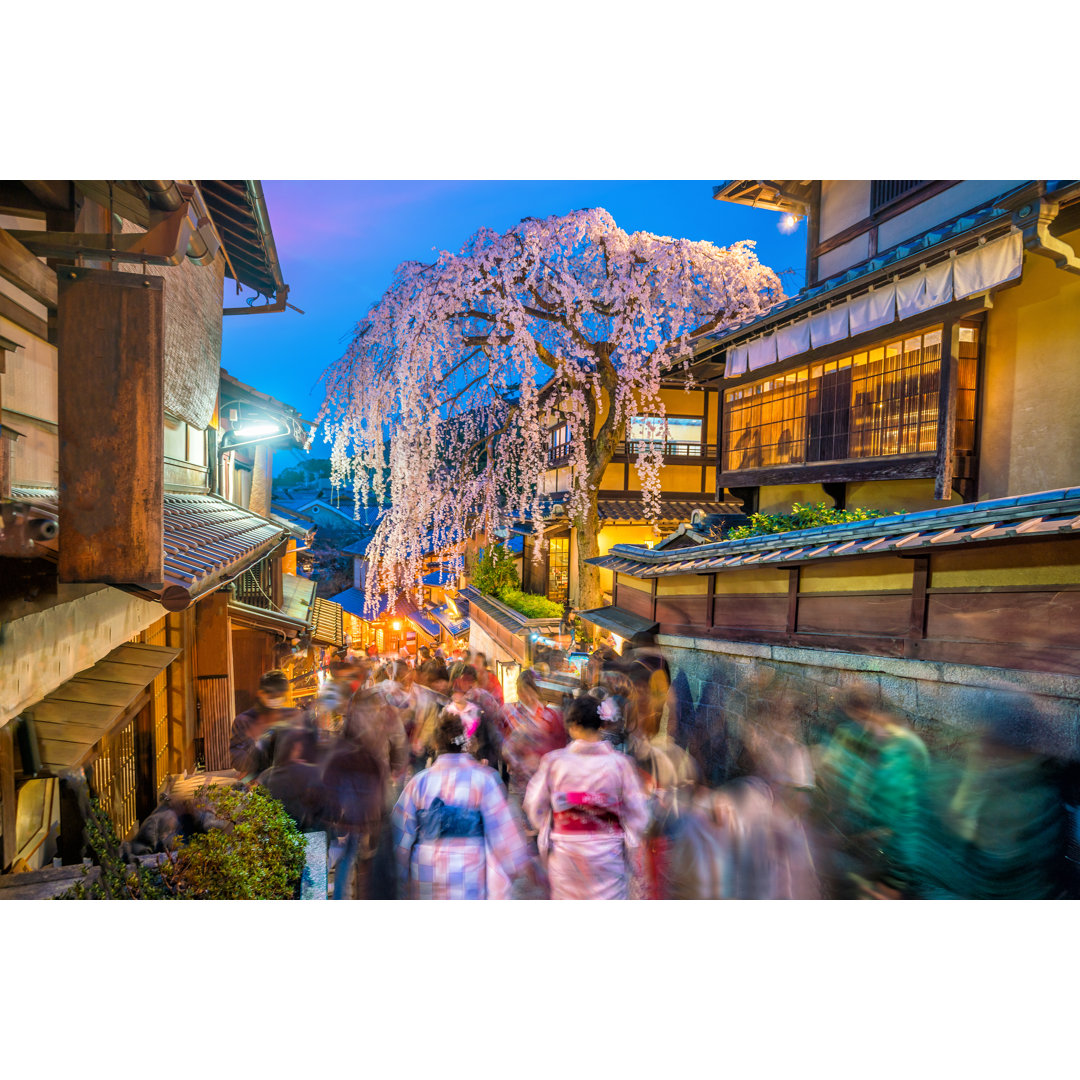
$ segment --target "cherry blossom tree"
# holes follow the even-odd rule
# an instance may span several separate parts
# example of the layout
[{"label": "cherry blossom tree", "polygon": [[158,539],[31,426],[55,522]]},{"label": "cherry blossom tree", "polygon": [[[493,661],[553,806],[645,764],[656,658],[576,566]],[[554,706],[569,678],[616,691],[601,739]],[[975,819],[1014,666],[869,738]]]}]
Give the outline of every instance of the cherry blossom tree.
[{"label": "cherry blossom tree", "polygon": [[[643,233],[626,234],[602,208],[540,220],[528,218],[502,235],[481,228],[457,254],[442,251],[432,263],[406,262],[397,268],[391,286],[358,324],[346,354],[325,373],[324,436],[331,444],[332,482],[353,485],[357,507],[371,497],[388,504],[368,549],[368,603],[419,586],[425,552],[454,547],[528,516],[538,524],[549,509],[542,493],[551,421],[566,422],[572,481],[564,509],[577,537],[580,607],[601,603],[599,571],[584,561],[598,554],[597,488],[632,415],[657,417],[659,440],[667,423],[659,386],[675,374],[692,384],[689,362],[696,336],[757,314],[783,296],[777,275],[758,262],[751,240],[722,247]],[[658,516],[662,459],[658,443],[640,442],[637,461],[646,516]]]}]

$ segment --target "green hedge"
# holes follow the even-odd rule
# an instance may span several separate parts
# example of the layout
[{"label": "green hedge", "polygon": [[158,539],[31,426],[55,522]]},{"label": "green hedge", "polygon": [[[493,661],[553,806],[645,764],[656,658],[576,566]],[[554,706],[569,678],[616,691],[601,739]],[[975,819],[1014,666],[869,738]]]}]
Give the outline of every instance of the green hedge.
[{"label": "green hedge", "polygon": [[502,591],[497,597],[509,607],[531,619],[542,618],[562,618],[564,607],[542,595],[524,592],[515,588],[510,588]]},{"label": "green hedge", "polygon": [[226,828],[211,827],[209,831],[177,845],[158,866],[126,865],[112,822],[94,798],[87,824],[87,837],[101,869],[100,880],[88,884],[78,883],[56,899],[296,899],[305,862],[306,840],[282,805],[259,786],[247,791],[212,785],[196,796],[197,807],[209,810]]},{"label": "green hedge", "polygon": [[879,517],[906,513],[902,510],[885,512],[874,509],[858,508],[839,510],[823,502],[815,504],[803,504],[795,502],[789,514],[775,514],[755,513],[751,515],[747,524],[731,528],[725,536],[725,540],[737,540],[755,536],[775,534],[827,525],[871,520]]}]

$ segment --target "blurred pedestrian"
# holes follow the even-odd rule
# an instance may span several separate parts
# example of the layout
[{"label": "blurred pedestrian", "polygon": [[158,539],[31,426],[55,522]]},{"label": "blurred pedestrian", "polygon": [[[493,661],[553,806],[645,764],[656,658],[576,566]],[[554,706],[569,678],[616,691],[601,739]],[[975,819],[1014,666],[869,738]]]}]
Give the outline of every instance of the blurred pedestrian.
[{"label": "blurred pedestrian", "polygon": [[504,736],[502,755],[507,767],[510,794],[520,801],[524,796],[527,785],[539,767],[541,759],[548,753],[567,746],[568,736],[559,712],[540,697],[535,678],[531,670],[525,669],[517,679],[517,701],[503,708]]},{"label": "blurred pedestrian", "polygon": [[508,806],[503,786],[494,770],[479,763],[469,752],[469,742],[460,715],[443,709],[436,724],[435,737],[438,755],[431,767],[420,772],[407,783],[394,808],[392,818],[393,841],[401,887],[409,899],[509,899],[513,879],[529,863],[525,840]]},{"label": "blurred pedestrian", "polygon": [[523,810],[538,833],[540,857],[546,859],[552,899],[626,899],[629,891],[631,859],[649,819],[645,795],[633,763],[601,738],[600,702],[587,694],[573,699],[565,719],[571,742],[566,748],[548,753],[528,785]]},{"label": "blurred pedestrian", "polygon": [[303,720],[301,712],[288,704],[289,679],[281,669],[271,669],[259,678],[256,705],[235,717],[231,730],[229,748],[232,766],[248,782],[273,764],[272,750],[267,757],[268,745],[259,743],[272,728],[298,726]]}]

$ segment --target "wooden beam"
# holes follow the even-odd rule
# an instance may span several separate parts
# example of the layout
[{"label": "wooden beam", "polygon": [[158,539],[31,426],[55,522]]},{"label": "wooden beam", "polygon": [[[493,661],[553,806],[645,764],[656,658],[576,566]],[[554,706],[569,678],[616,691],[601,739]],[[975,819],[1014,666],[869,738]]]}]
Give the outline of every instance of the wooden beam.
[{"label": "wooden beam", "polygon": [[39,303],[55,309],[57,303],[57,282],[55,273],[37,258],[5,229],[0,228],[0,275]]},{"label": "wooden beam", "polygon": [[7,319],[24,330],[45,341],[49,340],[49,331],[48,322],[25,308],[4,294],[0,294],[0,317]]},{"label": "wooden beam", "polygon": [[707,609],[706,620],[706,626],[710,631],[714,625],[714,618],[716,573],[708,575]]},{"label": "wooden beam", "polygon": [[733,471],[719,474],[718,483],[721,487],[754,487],[771,484],[824,483],[843,483],[864,480],[878,480],[934,477],[939,463],[936,454],[914,454],[870,459],[850,459],[834,462],[779,466]]},{"label": "wooden beam", "polygon": [[[899,215],[904,212],[955,185],[960,181],[936,181],[927,186],[915,189],[874,213],[816,244],[810,254],[816,259],[822,255],[877,227],[881,223]],[[871,252],[871,257],[877,252]]]},{"label": "wooden beam", "polygon": [[72,182],[68,180],[23,180],[23,184],[40,203],[47,207],[64,210],[71,208],[73,195]]},{"label": "wooden beam", "polygon": [[942,331],[942,352],[940,364],[938,403],[937,456],[935,474],[935,499],[945,501],[950,500],[953,475],[953,461],[955,438],[959,343],[960,324],[947,322]]},{"label": "wooden beam", "polygon": [[156,276],[69,267],[59,270],[58,359],[60,456],[59,461],[59,580],[66,583],[87,582],[160,587],[163,576],[163,278]]}]

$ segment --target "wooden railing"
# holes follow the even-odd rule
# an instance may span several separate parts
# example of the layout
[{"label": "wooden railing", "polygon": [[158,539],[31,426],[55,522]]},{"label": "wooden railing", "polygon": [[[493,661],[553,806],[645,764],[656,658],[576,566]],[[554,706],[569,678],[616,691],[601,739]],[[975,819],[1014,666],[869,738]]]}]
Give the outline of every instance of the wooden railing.
[{"label": "wooden railing", "polygon": [[[663,448],[663,456],[665,460],[715,460],[718,448],[716,444],[703,444],[699,442],[673,441],[666,441],[661,444]],[[633,440],[627,439],[617,445],[612,460],[620,460],[636,458],[640,447],[648,444],[643,440]],[[567,446],[549,448],[547,462],[549,467],[559,467],[570,463],[570,454]]]}]

